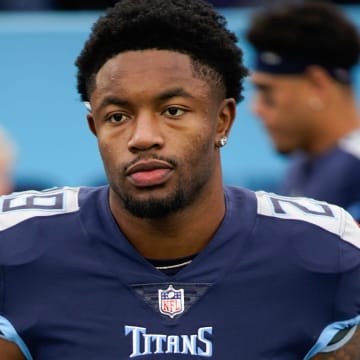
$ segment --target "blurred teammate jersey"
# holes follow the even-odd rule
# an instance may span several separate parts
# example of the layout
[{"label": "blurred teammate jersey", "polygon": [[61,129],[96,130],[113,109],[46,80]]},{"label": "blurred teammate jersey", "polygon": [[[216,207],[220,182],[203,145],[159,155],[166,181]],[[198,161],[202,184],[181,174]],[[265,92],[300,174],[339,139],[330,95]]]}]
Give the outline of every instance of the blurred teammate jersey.
[{"label": "blurred teammate jersey", "polygon": [[303,153],[298,153],[294,156],[287,174],[279,190],[279,193],[290,196],[305,196],[336,204],[344,208],[351,213],[353,217],[360,221],[360,130],[356,130],[342,139],[332,148],[320,156],[311,158]]}]

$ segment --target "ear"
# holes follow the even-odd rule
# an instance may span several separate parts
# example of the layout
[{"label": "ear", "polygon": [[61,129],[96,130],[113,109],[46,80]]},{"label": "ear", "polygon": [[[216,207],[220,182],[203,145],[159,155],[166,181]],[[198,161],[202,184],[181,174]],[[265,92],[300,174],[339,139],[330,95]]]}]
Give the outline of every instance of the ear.
[{"label": "ear", "polygon": [[218,120],[217,124],[216,133],[217,140],[218,140],[223,137],[228,137],[229,134],[233,123],[236,116],[236,104],[235,99],[231,98],[227,98],[222,101],[219,108],[218,116]]},{"label": "ear", "polygon": [[307,81],[308,87],[308,100],[310,108],[317,111],[324,109],[331,99],[332,95],[332,91],[334,83],[331,77],[325,69],[321,67],[316,65],[312,65],[307,68],[304,74]]},{"label": "ear", "polygon": [[309,83],[314,89],[319,91],[323,93],[324,92],[331,86],[333,80],[332,78],[325,69],[320,66],[316,65],[311,65],[306,69],[304,74]]},{"label": "ear", "polygon": [[96,136],[97,136],[96,126],[95,125],[95,121],[91,112],[90,111],[87,115],[88,126],[91,132]]}]

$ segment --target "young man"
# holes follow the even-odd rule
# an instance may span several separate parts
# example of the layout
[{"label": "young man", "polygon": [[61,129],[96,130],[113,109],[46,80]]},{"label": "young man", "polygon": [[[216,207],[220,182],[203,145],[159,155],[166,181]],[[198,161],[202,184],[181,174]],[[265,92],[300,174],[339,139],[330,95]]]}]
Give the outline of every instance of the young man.
[{"label": "young man", "polygon": [[89,110],[87,117],[90,129],[97,138],[109,185],[98,188],[62,188],[14,194],[2,198],[0,215],[1,313],[2,359],[71,360],[160,359],[271,359],[284,360],[341,358],[336,354],[359,356],[360,262],[360,231],[354,220],[342,208],[302,198],[294,199],[223,186],[221,171],[220,150],[226,143],[235,115],[235,103],[241,100],[242,80],[247,73],[234,35],[225,28],[225,20],[206,2],[195,0],[122,0],[95,24],[91,35],[78,59],[78,89]]},{"label": "young man", "polygon": [[267,9],[256,14],[247,32],[247,38],[256,50],[256,60],[252,77],[256,92],[254,110],[263,123],[279,153],[293,155],[291,165],[279,192],[285,195],[306,196],[337,204],[345,208],[360,221],[360,120],[353,86],[354,82],[352,70],[359,60],[360,50],[359,34],[356,28],[340,11],[336,6],[323,2],[301,2],[301,3]]}]

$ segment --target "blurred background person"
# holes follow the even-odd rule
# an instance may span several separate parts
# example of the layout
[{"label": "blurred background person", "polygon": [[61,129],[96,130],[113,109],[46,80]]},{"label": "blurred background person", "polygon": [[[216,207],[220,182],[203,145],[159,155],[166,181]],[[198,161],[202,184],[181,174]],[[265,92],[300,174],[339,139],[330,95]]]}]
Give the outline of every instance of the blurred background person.
[{"label": "blurred background person", "polygon": [[16,148],[14,143],[5,131],[4,129],[0,128],[0,195],[8,194],[14,190],[14,183],[13,176],[14,166],[16,158]]},{"label": "blurred background person", "polygon": [[354,90],[354,80],[352,76],[352,69],[359,61],[360,47],[359,35],[356,28],[336,6],[327,2],[308,1],[300,3],[284,4],[271,8],[264,8],[255,13],[245,36],[256,51],[255,61],[251,78],[255,88],[255,97],[253,101],[253,110],[262,121],[277,151],[282,154],[291,155],[290,167],[278,192],[285,195],[310,197],[337,204],[348,209],[356,218],[360,220],[360,120]]}]

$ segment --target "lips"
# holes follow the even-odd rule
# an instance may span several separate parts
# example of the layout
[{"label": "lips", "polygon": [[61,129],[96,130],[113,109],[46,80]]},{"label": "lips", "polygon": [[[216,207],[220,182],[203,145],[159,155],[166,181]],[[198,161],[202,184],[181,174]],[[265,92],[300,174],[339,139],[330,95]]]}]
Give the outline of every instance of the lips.
[{"label": "lips", "polygon": [[126,172],[126,176],[132,184],[138,187],[150,187],[160,185],[166,182],[170,176],[173,168],[169,163],[159,160],[149,160],[147,161],[140,161],[133,165],[128,168]]}]

